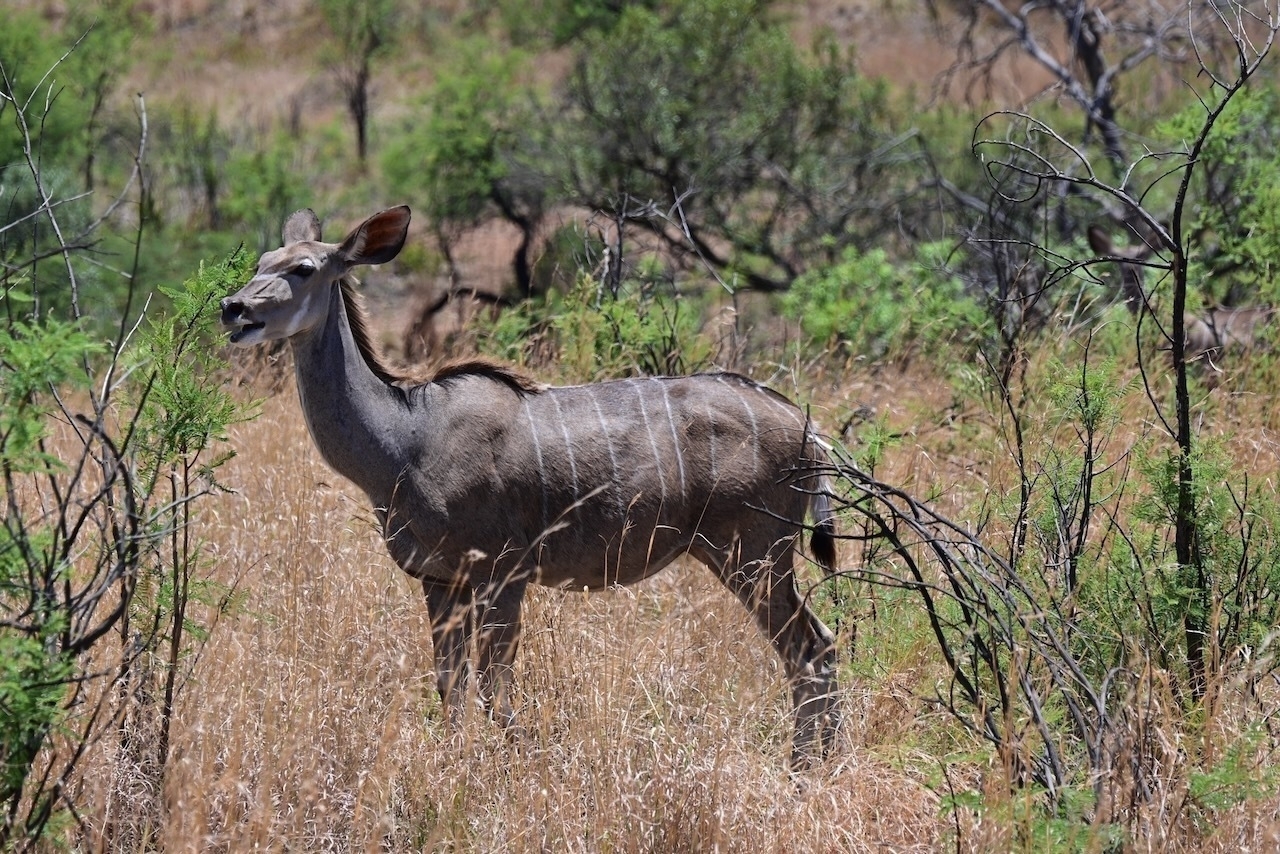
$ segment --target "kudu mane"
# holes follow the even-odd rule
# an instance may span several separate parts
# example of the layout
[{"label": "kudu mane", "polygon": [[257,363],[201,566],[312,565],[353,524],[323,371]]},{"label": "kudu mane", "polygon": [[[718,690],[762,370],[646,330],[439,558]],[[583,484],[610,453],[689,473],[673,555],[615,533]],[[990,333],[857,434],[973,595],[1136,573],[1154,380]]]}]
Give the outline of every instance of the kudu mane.
[{"label": "kudu mane", "polygon": [[353,341],[370,370],[385,383],[406,389],[433,383],[440,383],[466,376],[483,376],[505,385],[520,395],[533,394],[543,391],[544,386],[531,377],[512,367],[482,358],[452,360],[427,371],[409,372],[400,371],[387,364],[373,343],[368,315],[353,276],[345,275],[338,281]]}]

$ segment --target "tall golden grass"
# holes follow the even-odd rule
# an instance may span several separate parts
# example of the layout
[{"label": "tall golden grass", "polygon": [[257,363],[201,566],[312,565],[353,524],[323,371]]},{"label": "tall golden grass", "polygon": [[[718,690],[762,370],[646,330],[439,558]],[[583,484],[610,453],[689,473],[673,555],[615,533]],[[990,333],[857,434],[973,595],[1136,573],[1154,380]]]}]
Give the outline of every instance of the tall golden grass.
[{"label": "tall golden grass", "polygon": [[[161,780],[108,737],[94,747],[80,784],[85,828],[111,828],[77,842],[84,849],[134,850],[151,843],[166,851],[719,851],[774,852],[1112,850],[1107,829],[1076,825],[1055,843],[1031,794],[1011,795],[1006,774],[986,749],[928,700],[946,676],[909,600],[888,597],[855,604],[841,637],[852,660],[844,673],[846,725],[842,744],[830,761],[796,778],[788,773],[789,702],[778,661],[736,601],[700,565],[682,563],[634,588],[588,594],[534,589],[527,602],[526,631],[518,659],[518,710],[530,736],[516,745],[478,714],[458,731],[445,728],[435,691],[429,626],[421,591],[386,556],[364,496],[325,467],[306,432],[291,385],[264,403],[261,418],[234,427],[230,441],[238,454],[220,478],[236,491],[205,504],[199,525],[217,581],[238,586],[244,598],[193,657],[174,720],[172,759]],[[1150,722],[1169,742],[1160,795],[1127,817],[1122,851],[1265,851],[1280,845],[1280,800],[1271,789],[1213,811],[1191,808],[1182,757],[1220,749],[1275,715],[1275,686],[1262,685],[1262,694],[1229,688],[1195,745],[1168,712],[1154,711]],[[910,434],[886,459],[883,477],[924,493],[929,487],[962,518],[984,489],[1000,489],[1010,463],[975,452],[973,439],[939,419],[951,399],[945,384],[911,373],[880,372],[859,378],[812,377],[825,422],[864,402]],[[1256,397],[1243,396],[1226,407],[1236,428],[1221,427],[1260,478],[1275,476],[1276,436]],[[944,808],[951,794],[980,792],[981,810]],[[1257,742],[1257,771],[1267,773],[1274,737]],[[1150,432],[1150,422],[1134,416],[1135,436]],[[857,560],[856,547],[846,543],[843,560]]]},{"label": "tall golden grass", "polygon": [[[520,713],[531,737],[513,746],[487,721],[475,719],[451,735],[443,725],[434,685],[429,627],[421,591],[385,554],[363,495],[325,468],[305,430],[291,389],[265,403],[262,417],[232,431],[238,455],[222,476],[237,492],[206,505],[199,532],[216,560],[215,577],[239,584],[245,597],[237,613],[218,624],[183,687],[175,722],[173,759],[163,782],[163,819],[155,840],[163,850],[723,851],[933,851],[941,831],[937,797],[899,757],[884,753],[857,719],[896,717],[896,699],[869,686],[854,686],[850,744],[830,764],[797,781],[788,774],[789,698],[774,654],[733,597],[702,567],[682,564],[635,588],[592,594],[537,591],[529,597],[526,632],[519,657]],[[152,779],[104,741],[84,784],[90,815],[126,826]]]}]

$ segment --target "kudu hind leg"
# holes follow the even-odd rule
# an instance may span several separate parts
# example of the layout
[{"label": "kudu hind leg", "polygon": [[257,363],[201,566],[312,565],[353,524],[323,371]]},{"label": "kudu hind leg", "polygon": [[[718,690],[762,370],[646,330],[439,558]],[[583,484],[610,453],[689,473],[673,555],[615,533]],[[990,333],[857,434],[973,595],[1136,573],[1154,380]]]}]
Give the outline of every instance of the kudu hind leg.
[{"label": "kudu hind leg", "polygon": [[760,628],[770,640],[781,659],[792,691],[795,721],[791,762],[794,768],[803,768],[817,755],[826,755],[833,745],[840,726],[835,636],[799,597],[792,569],[795,538],[787,537],[774,543],[740,541],[722,565],[721,578],[751,612]]},{"label": "kudu hind leg", "polygon": [[520,638],[523,599],[527,585],[527,579],[510,579],[504,582],[485,585],[476,590],[476,604],[480,684],[479,689],[482,700],[492,716],[516,738],[520,736],[511,699],[514,681],[514,662]]},{"label": "kudu hind leg", "polygon": [[797,719],[792,761],[793,767],[803,767],[816,755],[826,757],[834,746],[842,724],[838,698],[837,661],[835,637],[828,628],[798,597],[792,584],[788,584],[795,609],[790,624],[804,628],[792,631],[781,643],[789,645],[790,654],[797,662],[792,680],[792,691]]}]

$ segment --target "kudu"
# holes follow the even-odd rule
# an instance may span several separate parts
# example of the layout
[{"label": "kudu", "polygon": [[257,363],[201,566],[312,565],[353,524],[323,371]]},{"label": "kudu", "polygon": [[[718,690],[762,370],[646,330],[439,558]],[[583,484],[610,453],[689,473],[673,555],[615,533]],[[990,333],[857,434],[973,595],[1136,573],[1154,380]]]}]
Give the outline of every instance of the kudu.
[{"label": "kudu", "polygon": [[[1261,343],[1263,333],[1274,317],[1275,310],[1269,306],[1235,307],[1213,306],[1200,313],[1184,312],[1185,358],[1188,364],[1199,361],[1216,372],[1215,360],[1228,351],[1245,351]],[[1122,248],[1115,246],[1108,233],[1102,226],[1092,225],[1087,231],[1090,248],[1098,255],[1114,259],[1119,267],[1121,295],[1126,306],[1135,317],[1151,309],[1144,286],[1145,261],[1154,253],[1153,240],[1144,240],[1133,246]]]},{"label": "kudu", "polygon": [[453,364],[425,382],[411,382],[385,365],[375,351],[350,268],[387,262],[397,255],[406,240],[411,211],[397,206],[368,218],[337,244],[321,242],[321,223],[309,209],[292,214],[283,225],[283,247],[263,254],[253,279],[222,303],[222,322],[236,346],[287,338],[294,356],[298,389],[306,424],[326,463],[360,487],[373,503],[390,554],[403,570],[423,583],[431,622],[438,690],[450,720],[456,720],[472,695],[505,725],[515,724],[509,689],[520,629],[522,599],[529,582],[570,590],[638,582],[687,553],[707,565],[750,611],[781,657],[794,701],[793,766],[829,748],[838,728],[834,637],[798,595],[792,569],[807,508],[815,515],[810,551],[829,573],[835,561],[834,523],[827,480],[820,472],[830,459],[801,410],[778,394],[744,377],[720,372],[680,378],[637,378],[568,387],[544,387],[508,368],[481,361]]}]

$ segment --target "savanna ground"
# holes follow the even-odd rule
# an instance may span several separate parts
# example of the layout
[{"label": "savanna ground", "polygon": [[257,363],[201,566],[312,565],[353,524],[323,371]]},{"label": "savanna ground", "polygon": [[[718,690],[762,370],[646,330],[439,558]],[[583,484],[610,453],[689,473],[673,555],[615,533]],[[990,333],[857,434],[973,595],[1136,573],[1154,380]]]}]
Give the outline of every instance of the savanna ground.
[{"label": "savanna ground", "polygon": [[[802,580],[841,639],[845,738],[828,762],[797,777],[788,773],[789,705],[779,663],[740,607],[701,566],[681,563],[635,588],[595,593],[532,591],[518,666],[518,707],[530,739],[515,746],[483,719],[446,731],[435,691],[429,627],[421,591],[387,558],[365,498],[324,466],[307,434],[287,369],[277,387],[262,378],[236,391],[241,400],[264,395],[259,418],[232,425],[225,442],[237,455],[216,476],[231,491],[202,499],[191,531],[205,550],[198,571],[215,598],[191,600],[197,632],[181,651],[167,762],[156,768],[149,747],[157,687],[144,679],[119,682],[129,713],[93,741],[72,782],[77,813],[54,828],[52,839],[76,850],[841,851],[1268,851],[1280,847],[1274,725],[1278,692],[1271,670],[1273,629],[1234,649],[1204,709],[1181,705],[1155,655],[1126,663],[1149,676],[1141,704],[1152,796],[1134,799],[1122,772],[1073,782],[1107,791],[1085,811],[1051,806],[1042,789],[1011,784],[1012,768],[936,701],[953,686],[917,600],[903,591],[844,581],[836,597],[809,567]],[[993,394],[989,364],[904,342],[877,355],[797,349],[798,324],[777,322],[777,305],[748,300],[737,320],[748,347],[715,353],[708,362],[747,372],[810,408],[819,428],[875,461],[876,476],[920,497],[1000,550],[1018,535],[1012,509],[1022,476],[1048,482],[1077,439],[1057,390],[1083,359],[1082,328],[1050,328],[1028,339],[1027,366],[1013,389],[1032,466],[1019,469],[1008,402]],[[291,113],[303,123],[304,158],[345,145],[340,95],[318,67],[323,44],[299,36],[321,20],[309,3],[212,4],[154,3],[160,34],[126,81],[157,102],[191,103],[233,128],[273,130]],[[1261,350],[1227,361],[1215,388],[1194,385],[1198,435],[1225,448],[1231,482],[1273,494],[1278,470],[1275,355]],[[862,70],[926,88],[948,61],[912,3],[799,3],[792,25],[800,38],[825,25],[858,50]],[[1144,496],[1139,488],[1108,504],[1171,444],[1139,378],[1130,317],[1115,307],[1100,315],[1118,408],[1103,445],[1109,490],[1095,506],[1123,522]],[[377,189],[345,158],[330,173],[306,176],[304,204],[359,215],[404,200]],[[427,264],[407,265],[396,280],[368,277],[383,340],[398,347]],[[480,227],[459,260],[460,272],[477,280],[505,276],[511,242]],[[438,69],[412,59],[378,77],[378,110],[404,110],[396,96],[427,85]],[[996,96],[1018,101],[1039,89],[1045,78],[1017,64],[1001,66],[992,79]],[[855,513],[843,518],[842,569],[871,566]],[[590,364],[535,364],[543,380],[579,382],[597,378]],[[1169,401],[1166,362],[1149,347],[1154,399]],[[550,78],[564,71],[552,53],[534,71]],[[708,340],[724,343],[722,307]]]},{"label": "savanna ground", "polygon": [[[947,677],[914,600],[863,585],[841,609],[827,602],[822,614],[840,631],[845,715],[843,742],[829,761],[797,777],[788,773],[789,704],[778,661],[738,604],[701,565],[686,561],[635,587],[588,594],[535,589],[528,598],[517,705],[530,739],[517,747],[478,715],[457,732],[446,730],[434,686],[429,625],[420,590],[386,557],[364,497],[322,463],[302,422],[290,379],[283,390],[263,402],[260,418],[233,427],[229,441],[238,453],[220,478],[235,491],[206,506],[197,529],[211,556],[210,577],[239,590],[238,605],[219,621],[189,671],[174,718],[172,759],[163,780],[164,823],[150,840],[162,850],[781,851],[1112,850],[1116,835],[1084,823],[1064,832],[1043,823],[1033,790],[1010,798],[1007,773],[993,753],[933,701]],[[835,423],[861,407],[899,436],[880,462],[880,477],[932,498],[956,519],[972,523],[996,497],[1014,488],[1015,466],[998,449],[999,416],[972,404],[957,408],[954,388],[928,369],[798,364],[769,374],[775,385],[809,403],[819,424]],[[1124,851],[1267,851],[1280,841],[1280,799],[1268,788],[1209,811],[1178,782],[1130,818]],[[149,835],[152,776],[105,741],[85,771],[85,812],[114,823],[116,849]],[[1279,440],[1269,396],[1227,389],[1205,407],[1256,483],[1274,479]],[[1259,710],[1274,709],[1275,688],[1227,684],[1199,750],[1222,750],[1242,737]],[[1136,389],[1129,400],[1134,415],[1113,439],[1118,465],[1152,428]],[[856,564],[861,546],[845,541],[840,566]],[[1247,763],[1265,780],[1269,747]],[[1171,740],[1185,737],[1157,713]]]}]

